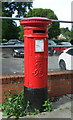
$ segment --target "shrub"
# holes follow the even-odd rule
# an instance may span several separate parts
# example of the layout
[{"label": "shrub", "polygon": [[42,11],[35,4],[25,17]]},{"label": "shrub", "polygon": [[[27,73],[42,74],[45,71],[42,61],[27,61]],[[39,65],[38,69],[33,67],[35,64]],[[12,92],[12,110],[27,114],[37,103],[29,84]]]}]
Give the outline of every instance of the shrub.
[{"label": "shrub", "polygon": [[[15,116],[17,118],[28,115],[34,115],[39,113],[40,111],[38,109],[34,109],[34,112],[28,112],[29,102],[26,104],[25,102],[24,95],[24,91],[21,92],[21,93],[17,95],[17,94],[13,96],[9,97],[8,101],[2,105],[2,108],[1,106],[3,113],[3,115],[8,116],[9,119],[11,116]],[[43,106],[44,106],[44,111],[47,112],[45,111],[50,112],[52,111],[52,105],[48,99],[47,102],[46,100]]]}]

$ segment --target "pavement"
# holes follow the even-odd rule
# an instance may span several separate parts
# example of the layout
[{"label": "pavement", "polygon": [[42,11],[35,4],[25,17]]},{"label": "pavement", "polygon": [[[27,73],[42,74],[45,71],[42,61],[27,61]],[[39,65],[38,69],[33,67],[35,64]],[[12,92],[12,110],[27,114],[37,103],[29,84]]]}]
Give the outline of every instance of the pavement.
[{"label": "pavement", "polygon": [[[52,119],[50,120],[56,119],[54,120],[58,119],[61,120],[58,118],[63,118],[65,120],[73,120],[73,95],[68,94],[68,95],[61,96],[57,101],[53,102],[52,101],[53,107],[53,111],[51,112],[43,112],[36,115],[28,115],[21,118],[23,119],[19,118],[19,120],[24,120],[33,119],[31,120],[35,119],[36,120],[37,119],[42,120],[43,117],[43,120],[48,119],[48,120]],[[4,119],[8,117],[3,117],[1,118],[5,118],[1,120],[5,120],[7,119]],[[0,117],[2,115],[1,111],[0,113]],[[15,117],[10,117],[14,119],[12,120],[14,120]]]}]

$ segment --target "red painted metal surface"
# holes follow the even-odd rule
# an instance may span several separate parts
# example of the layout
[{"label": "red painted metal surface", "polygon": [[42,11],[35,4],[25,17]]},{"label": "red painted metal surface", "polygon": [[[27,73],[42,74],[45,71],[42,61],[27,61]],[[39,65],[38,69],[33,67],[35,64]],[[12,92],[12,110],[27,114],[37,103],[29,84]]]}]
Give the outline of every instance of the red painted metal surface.
[{"label": "red painted metal surface", "polygon": [[51,24],[52,23],[51,20],[47,19],[48,18],[34,17],[29,17],[31,18],[22,19],[20,22],[20,24],[24,25],[24,39],[25,47],[24,52],[25,52],[24,56],[25,60],[24,64],[25,68],[24,67],[25,71],[25,77],[24,86],[32,88],[43,88],[47,86],[48,78],[48,64],[47,66],[48,62],[48,24]]}]

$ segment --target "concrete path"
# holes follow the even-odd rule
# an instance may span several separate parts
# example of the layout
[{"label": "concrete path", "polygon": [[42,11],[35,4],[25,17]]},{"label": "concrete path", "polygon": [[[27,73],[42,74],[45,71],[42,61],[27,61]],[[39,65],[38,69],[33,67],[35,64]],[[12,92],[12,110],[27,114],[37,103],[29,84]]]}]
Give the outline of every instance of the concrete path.
[{"label": "concrete path", "polygon": [[2,119],[2,112],[0,112],[0,120]]},{"label": "concrete path", "polygon": [[23,118],[45,118],[43,119],[48,118],[71,118],[71,112],[70,111],[66,109],[67,110],[61,109],[63,110],[59,110],[51,112],[52,113],[44,112],[43,113],[33,116],[34,115],[25,117]]}]

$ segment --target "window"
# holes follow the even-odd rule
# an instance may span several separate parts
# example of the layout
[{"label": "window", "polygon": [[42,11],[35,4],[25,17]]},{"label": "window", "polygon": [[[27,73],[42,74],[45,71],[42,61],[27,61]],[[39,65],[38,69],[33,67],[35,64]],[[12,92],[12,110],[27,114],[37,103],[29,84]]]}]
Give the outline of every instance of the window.
[{"label": "window", "polygon": [[66,53],[68,53],[68,54],[73,56],[73,49],[68,50]]}]

